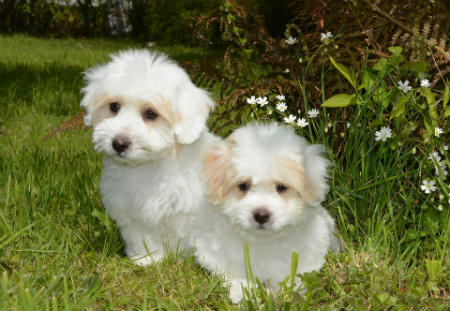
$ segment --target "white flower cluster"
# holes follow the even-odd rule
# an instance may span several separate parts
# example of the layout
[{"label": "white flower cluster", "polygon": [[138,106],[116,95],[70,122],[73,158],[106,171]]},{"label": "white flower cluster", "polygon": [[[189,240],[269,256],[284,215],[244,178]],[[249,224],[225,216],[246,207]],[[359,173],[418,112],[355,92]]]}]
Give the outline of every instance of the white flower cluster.
[{"label": "white flower cluster", "polygon": [[276,96],[276,97],[278,101],[276,108],[281,112],[283,112],[287,110],[287,106],[285,102],[285,96],[281,94],[279,95]]},{"label": "white flower cluster", "polygon": [[[290,113],[288,117],[284,117],[284,122],[288,124],[291,124],[295,122],[296,120],[296,125],[302,128],[306,127],[309,123],[307,122],[306,118],[301,118],[296,116]],[[319,111],[317,109],[313,109],[307,112],[309,118],[315,118],[319,115]]]},{"label": "white flower cluster", "polygon": [[[433,151],[435,152],[430,153],[428,157],[429,161],[430,159],[433,164],[435,169],[435,172],[438,177],[442,177],[444,178],[448,175],[447,168],[446,164],[442,161],[441,155],[445,155],[443,153],[440,155],[437,151]],[[428,181],[426,178],[422,183],[421,188],[426,194],[436,191],[436,184],[434,180],[432,180]],[[448,146],[443,146],[443,150],[446,151],[448,150]],[[449,203],[450,205],[450,201],[449,199]]]},{"label": "white flower cluster", "polygon": [[247,104],[253,105],[257,104],[263,107],[268,104],[268,100],[267,97],[259,97],[251,96],[251,97],[246,99]]},{"label": "white flower cluster", "polygon": [[429,159],[431,160],[434,166],[435,170],[437,176],[447,176],[448,174],[446,165],[442,160],[441,162],[441,157],[437,151],[435,151],[431,153],[428,158]]},{"label": "white flower cluster", "polygon": [[325,32],[327,33],[321,33],[320,36],[320,40],[323,42],[328,42],[333,36],[334,35],[330,32]]},{"label": "white flower cluster", "polygon": [[[400,81],[397,82],[398,84],[397,88],[403,92],[405,94],[407,94],[412,88],[413,87],[408,84],[410,83],[409,80],[405,80],[404,82]],[[428,79],[422,79],[420,82],[420,86],[424,88],[428,88],[432,85],[431,84]]]}]

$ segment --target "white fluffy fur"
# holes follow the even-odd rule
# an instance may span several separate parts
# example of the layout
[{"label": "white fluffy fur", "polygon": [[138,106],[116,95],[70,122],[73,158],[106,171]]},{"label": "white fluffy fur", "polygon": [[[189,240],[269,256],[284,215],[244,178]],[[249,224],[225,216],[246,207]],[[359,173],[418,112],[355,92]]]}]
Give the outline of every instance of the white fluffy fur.
[{"label": "white fluffy fur", "polygon": [[[115,220],[121,231],[127,255],[139,264],[144,265],[160,260],[164,254],[167,245],[174,248],[183,246],[178,238],[183,235],[178,230],[184,222],[190,220],[186,216],[203,201],[204,191],[201,181],[201,155],[203,148],[216,139],[205,129],[205,123],[213,103],[207,93],[194,85],[184,70],[164,55],[149,52],[145,50],[130,50],[113,55],[110,62],[87,71],[85,77],[87,84],[83,90],[84,96],[81,104],[86,110],[85,124],[93,126],[93,139],[96,150],[104,154],[104,166],[100,182],[100,190],[105,208],[110,217]],[[126,137],[131,143],[128,149],[119,153],[112,147],[112,142],[117,136]],[[145,119],[144,114],[149,108],[159,115],[155,120]],[[111,103],[117,103],[121,108],[116,114],[110,111]]]},{"label": "white fluffy fur", "polygon": [[[196,211],[191,232],[196,250],[195,254],[199,263],[209,270],[224,275],[230,286],[230,297],[234,303],[242,299],[241,286],[249,286],[246,279],[243,243],[248,241],[252,271],[256,277],[274,286],[285,279],[289,275],[292,252],[296,251],[299,256],[298,274],[319,269],[324,263],[327,250],[338,249],[339,245],[334,235],[334,221],[320,204],[328,190],[326,179],[328,161],[321,156],[322,148],[318,145],[308,145],[304,139],[296,135],[292,128],[274,124],[251,125],[238,129],[224,141],[217,143],[206,153],[204,173],[207,181],[210,200],[215,203]],[[263,208],[271,213],[270,220],[262,225],[255,221],[254,214],[256,208]],[[241,191],[237,186],[243,182],[248,182],[251,187],[247,192]],[[277,192],[276,185],[281,183],[288,188],[283,192]]]}]

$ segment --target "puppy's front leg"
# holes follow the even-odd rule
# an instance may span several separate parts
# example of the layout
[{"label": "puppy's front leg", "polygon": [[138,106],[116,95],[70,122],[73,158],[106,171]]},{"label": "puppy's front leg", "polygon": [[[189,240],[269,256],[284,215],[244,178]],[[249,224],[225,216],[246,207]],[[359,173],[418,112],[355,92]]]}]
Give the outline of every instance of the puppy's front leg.
[{"label": "puppy's front leg", "polygon": [[125,251],[128,257],[135,263],[141,266],[145,266],[162,260],[164,256],[164,246],[163,241],[159,233],[155,230],[151,228],[140,226],[135,224],[121,227],[121,233],[125,243]]},{"label": "puppy's front leg", "polygon": [[242,300],[243,296],[243,288],[248,288],[248,284],[246,279],[238,278],[232,278],[227,280],[227,282],[230,286],[229,296],[231,301],[235,304],[239,303]]}]

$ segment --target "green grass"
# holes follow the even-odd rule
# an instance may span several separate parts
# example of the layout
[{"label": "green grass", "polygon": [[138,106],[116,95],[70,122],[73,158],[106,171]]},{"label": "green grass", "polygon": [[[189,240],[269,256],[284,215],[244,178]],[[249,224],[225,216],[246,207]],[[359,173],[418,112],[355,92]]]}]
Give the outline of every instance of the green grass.
[{"label": "green grass", "polygon": [[[80,90],[83,84],[81,74],[85,69],[107,59],[109,54],[120,49],[140,46],[136,43],[101,40],[48,40],[19,36],[0,37],[0,306],[0,310],[78,310],[82,309],[145,310],[230,310],[237,308],[230,303],[220,279],[205,272],[190,258],[180,258],[173,254],[159,264],[144,268],[133,265],[124,255],[119,232],[104,214],[98,189],[98,181],[101,169],[101,156],[93,151],[89,131],[67,131],[45,141],[40,140],[62,122],[79,112]],[[238,308],[254,310],[436,310],[449,310],[450,286],[449,251],[450,224],[448,203],[442,213],[432,207],[437,202],[424,202],[430,207],[421,209],[416,206],[422,195],[416,185],[422,169],[418,156],[406,147],[393,151],[375,144],[368,132],[357,128],[365,114],[357,114],[337,155],[329,154],[334,164],[331,181],[331,190],[326,205],[336,217],[345,247],[344,253],[329,255],[326,266],[319,272],[302,276],[309,289],[303,296],[291,290],[289,281],[282,293],[270,297],[257,287]],[[180,61],[199,57],[202,51],[180,47],[160,48]],[[335,144],[323,134],[308,139],[330,145]],[[324,128],[328,120],[321,118],[314,126]]]}]

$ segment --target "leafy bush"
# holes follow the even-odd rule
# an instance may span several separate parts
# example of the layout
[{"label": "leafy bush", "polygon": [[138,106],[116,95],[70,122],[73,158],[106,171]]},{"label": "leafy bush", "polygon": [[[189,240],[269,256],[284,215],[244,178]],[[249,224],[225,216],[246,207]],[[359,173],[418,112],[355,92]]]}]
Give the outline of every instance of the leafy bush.
[{"label": "leafy bush", "polygon": [[61,3],[56,1],[38,0],[36,1],[5,1],[0,4],[0,32],[11,33],[19,32],[37,35],[48,35],[60,37],[65,36],[90,36],[99,35],[101,36],[110,35],[108,15],[110,14],[111,4],[109,1],[99,1],[97,6],[93,6],[91,1],[80,1],[75,5],[61,5]]}]

